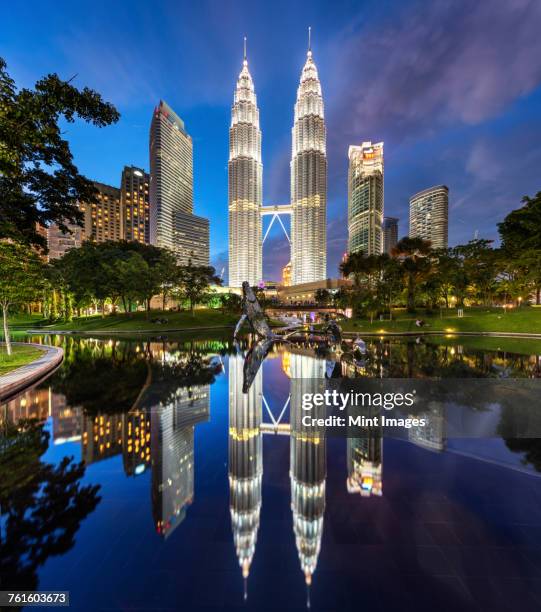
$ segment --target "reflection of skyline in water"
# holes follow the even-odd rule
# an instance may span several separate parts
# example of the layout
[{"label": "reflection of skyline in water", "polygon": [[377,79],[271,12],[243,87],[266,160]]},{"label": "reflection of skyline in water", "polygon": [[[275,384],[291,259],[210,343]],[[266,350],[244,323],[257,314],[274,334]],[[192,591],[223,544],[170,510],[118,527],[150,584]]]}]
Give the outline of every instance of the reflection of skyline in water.
[{"label": "reflection of skyline in water", "polygon": [[[54,382],[26,393],[2,407],[2,418],[15,423],[24,418],[50,419],[52,440],[57,447],[69,443],[80,445],[82,460],[88,465],[121,455],[124,475],[134,477],[150,471],[150,495],[155,529],[165,540],[184,521],[189,525],[187,509],[194,500],[195,490],[194,432],[196,427],[210,419],[210,383],[188,387],[178,386],[177,370],[160,369],[160,364],[183,364],[187,354],[162,342],[151,348],[137,345],[124,348],[119,344],[104,355],[110,360],[113,349],[127,371],[141,360],[150,360],[156,367],[151,378],[141,383],[145,388],[130,395],[131,409],[122,413],[89,413],[81,406],[71,405],[67,396],[56,391]],[[248,393],[242,393],[244,361],[241,353],[228,357],[228,454],[229,506],[231,537],[241,574],[247,581],[257,553],[258,536],[262,527],[264,457],[262,436],[280,434],[289,435],[289,474],[291,523],[299,567],[308,586],[317,578],[317,568],[322,547],[327,499],[327,448],[324,429],[307,431],[301,423],[300,395],[317,392],[326,370],[326,362],[309,349],[292,346],[275,348],[269,358],[280,356],[280,367],[266,367],[272,364],[266,361],[256,374]],[[426,375],[446,367],[491,372],[512,367],[527,377],[537,357],[488,355],[445,347],[423,347],[424,355],[411,357],[410,347],[377,342],[369,347],[370,359],[359,368],[349,363],[340,364],[342,371],[354,376],[412,372]],[[342,441],[347,455],[341,486],[349,493],[365,497],[379,497],[384,494],[383,437],[381,429],[367,426],[365,436]],[[435,404],[425,414],[429,427],[407,430],[407,440],[422,449],[446,452],[446,435],[440,405]],[[290,387],[291,398],[279,426],[269,421],[263,402],[264,382],[272,387]],[[214,346],[201,351],[207,365],[220,347]],[[103,354],[104,347],[96,345],[99,354]]]}]

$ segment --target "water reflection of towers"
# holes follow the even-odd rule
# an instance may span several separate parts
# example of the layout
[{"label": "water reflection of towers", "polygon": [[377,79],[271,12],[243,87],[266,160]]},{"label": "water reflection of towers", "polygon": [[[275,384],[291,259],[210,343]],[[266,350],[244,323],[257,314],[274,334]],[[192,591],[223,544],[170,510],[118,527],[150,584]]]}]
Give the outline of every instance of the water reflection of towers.
[{"label": "water reflection of towers", "polygon": [[[290,368],[292,381],[291,390],[291,416],[290,459],[291,505],[293,516],[293,528],[302,571],[305,576],[306,584],[310,584],[316,568],[321,545],[325,504],[326,454],[325,428],[305,427],[302,423],[302,418],[305,414],[301,407],[303,393],[317,393],[323,390],[325,370],[325,362],[306,355],[291,354]],[[317,418],[325,416],[325,407],[319,407],[311,410],[311,416]]]},{"label": "water reflection of towers", "polygon": [[190,388],[179,387],[167,404],[152,406],[151,411],[152,502],[154,519],[157,532],[167,538],[185,517],[187,507],[193,499],[194,485],[194,427],[198,423],[209,419],[209,385],[203,385]]},{"label": "water reflection of towers", "polygon": [[347,486],[348,492],[353,494],[357,493],[364,497],[368,497],[372,495],[381,496],[382,492],[383,435],[381,425],[376,426],[367,426],[361,437],[347,439],[347,450],[348,472]]},{"label": "water reflection of towers", "polygon": [[262,368],[258,371],[251,386],[246,393],[242,393],[244,359],[239,354],[229,358],[229,477],[231,522],[236,552],[244,579],[248,577],[256,546],[261,507],[262,467],[262,436],[261,432],[262,396]]}]

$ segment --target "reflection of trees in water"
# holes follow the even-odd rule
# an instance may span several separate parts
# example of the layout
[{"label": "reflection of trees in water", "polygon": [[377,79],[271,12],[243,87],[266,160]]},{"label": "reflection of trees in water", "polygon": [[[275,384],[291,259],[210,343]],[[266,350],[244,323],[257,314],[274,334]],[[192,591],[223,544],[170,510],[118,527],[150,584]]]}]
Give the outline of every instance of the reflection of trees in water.
[{"label": "reflection of trees in water", "polygon": [[50,556],[64,554],[74,545],[74,537],[83,521],[96,507],[101,499],[98,495],[99,486],[79,485],[86,471],[82,463],[72,463],[72,458],[64,457],[57,466],[41,461],[41,457],[48,447],[49,435],[36,421],[20,421],[17,427],[7,424],[0,439],[0,504],[3,525],[2,542],[0,557],[0,571],[3,587],[12,589],[35,590],[38,586],[37,570]]},{"label": "reflection of trees in water", "polygon": [[532,376],[535,367],[530,356],[482,350],[470,349],[459,344],[455,345],[438,344],[421,340],[413,340],[380,339],[367,341],[367,358],[363,360],[362,367],[353,367],[353,357],[345,356],[345,372],[347,376],[406,378],[479,378],[509,376],[518,377]]},{"label": "reflection of trees in water", "polygon": [[164,341],[131,342],[114,340],[102,341],[68,338],[66,342],[66,358],[63,366],[50,382],[54,392],[64,394],[69,405],[82,407],[87,414],[107,413],[112,414],[124,413],[131,409],[143,391],[147,393],[150,384],[153,396],[164,402],[177,388],[195,385],[212,384],[219,369],[206,355],[222,350],[225,345],[217,341],[189,341],[172,345]]},{"label": "reflection of trees in water", "polygon": [[539,429],[533,419],[531,399],[512,406],[507,406],[503,409],[500,422],[498,426],[498,434],[501,436],[509,450],[515,453],[523,453],[521,460],[522,465],[531,465],[537,472],[541,472],[541,439],[535,438],[516,437],[529,430],[534,431]]}]

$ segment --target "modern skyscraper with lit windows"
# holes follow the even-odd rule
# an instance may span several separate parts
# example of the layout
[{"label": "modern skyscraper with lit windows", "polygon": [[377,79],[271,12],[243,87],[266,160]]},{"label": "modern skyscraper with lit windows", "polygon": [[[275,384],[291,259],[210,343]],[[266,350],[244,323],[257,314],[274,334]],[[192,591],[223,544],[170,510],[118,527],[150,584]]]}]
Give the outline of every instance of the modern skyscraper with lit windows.
[{"label": "modern skyscraper with lit windows", "polygon": [[383,253],[383,242],[382,227],[384,211],[384,167],[383,142],[377,143],[367,141],[358,146],[350,146],[348,154],[349,160],[348,183],[348,253],[363,252],[368,255],[377,255]]},{"label": "modern skyscraper with lit windows", "polygon": [[132,166],[125,166],[122,172],[121,183],[121,197],[120,195],[123,223],[123,237],[129,241],[136,241],[148,244],[150,243],[150,212],[149,195],[150,175],[142,169]]},{"label": "modern skyscraper with lit windows", "polygon": [[262,193],[262,177],[263,169],[261,155],[261,143],[262,137],[259,122],[259,113],[254,85],[248,66],[245,47],[243,65],[237,81],[231,115],[231,122],[229,134],[228,192],[229,236],[229,286],[240,287],[243,281],[247,281],[253,286],[262,280],[262,226],[261,215]]},{"label": "modern skyscraper with lit windows", "polygon": [[291,189],[291,247],[292,281],[293,285],[326,279],[326,215],[327,181],[326,132],[324,110],[321,85],[309,42],[306,62],[302,70],[294,110],[294,124],[292,130]]},{"label": "modern skyscraper with lit windows", "polygon": [[424,190],[410,197],[409,229],[409,236],[422,238],[431,242],[432,248],[436,249],[447,248],[448,244],[448,202],[449,190],[447,186],[443,185],[438,185]]},{"label": "modern skyscraper with lit windows", "polygon": [[186,264],[188,259],[208,261],[208,245],[204,245],[202,254],[197,250],[201,229],[209,221],[193,215],[193,151],[192,138],[187,132],[183,120],[162,100],[154,111],[150,132],[150,240],[153,245],[172,250],[181,264]]}]

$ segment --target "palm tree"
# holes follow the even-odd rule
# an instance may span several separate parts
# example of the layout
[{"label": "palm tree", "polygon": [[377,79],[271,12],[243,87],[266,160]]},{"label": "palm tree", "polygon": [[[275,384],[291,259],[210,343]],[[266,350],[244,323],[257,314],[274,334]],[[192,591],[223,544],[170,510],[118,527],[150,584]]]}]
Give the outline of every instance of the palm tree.
[{"label": "palm tree", "polygon": [[418,237],[403,237],[396,245],[393,250],[393,255],[400,260],[406,283],[407,295],[407,307],[410,312],[415,311],[415,303],[416,291],[419,284],[429,273],[432,265],[429,256],[431,252],[431,242]]}]

